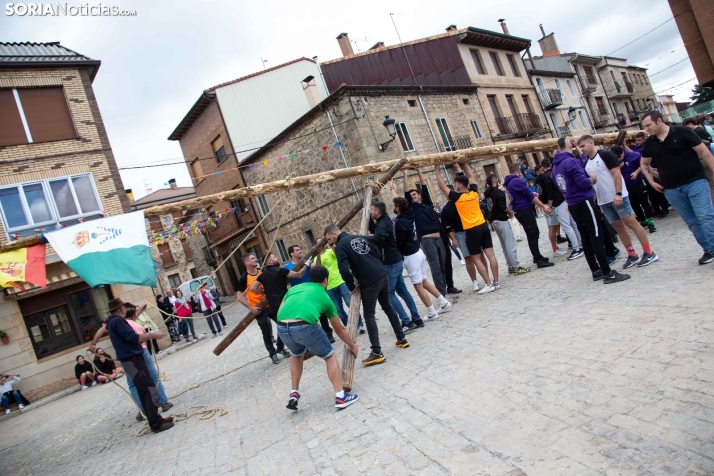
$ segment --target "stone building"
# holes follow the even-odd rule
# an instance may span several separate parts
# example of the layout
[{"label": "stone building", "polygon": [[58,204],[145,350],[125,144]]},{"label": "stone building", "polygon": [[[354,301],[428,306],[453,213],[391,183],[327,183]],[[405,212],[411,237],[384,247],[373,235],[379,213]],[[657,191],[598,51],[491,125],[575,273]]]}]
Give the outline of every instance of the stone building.
[{"label": "stone building", "polygon": [[[424,113],[417,104],[419,94],[428,117],[438,120],[456,137],[477,145],[488,145],[493,143],[488,135],[482,133],[488,126],[477,97],[479,87],[472,85],[458,86],[343,86],[240,164],[247,185],[261,183],[283,178],[290,174],[303,175],[435,152],[435,146]],[[287,248],[294,244],[308,247],[321,237],[325,226],[336,222],[361,196],[365,178],[358,178],[352,182],[345,180],[258,197],[263,212],[272,209],[280,199],[285,198],[263,224],[263,233],[271,239],[272,251],[284,261],[288,261]],[[502,177],[506,173],[504,157],[496,157],[472,162],[472,166],[482,187],[487,173],[493,172]],[[426,184],[436,201],[444,201],[442,194],[436,187],[433,168],[424,169]],[[392,141],[384,125],[385,115],[396,120],[397,133]],[[418,185],[417,173],[410,170],[408,179],[412,189]],[[379,197],[386,203],[391,203],[391,196],[384,189]],[[347,227],[353,232],[360,226],[357,219]],[[276,229],[282,215],[282,224],[276,235]],[[328,112],[336,125],[333,131]],[[451,180],[452,173],[448,167],[446,172]]]},{"label": "stone building", "polygon": [[[163,243],[151,246],[151,252],[156,268],[160,267],[161,271],[157,277],[157,286],[161,294],[165,294],[166,290],[175,290],[182,283],[198,276],[189,243],[187,238],[177,239],[178,241],[170,239]],[[196,194],[193,187],[178,187],[174,179],[169,179],[169,189],[159,189],[131,203],[131,210],[143,210],[158,205],[195,198]],[[146,226],[147,234],[159,233],[165,235],[178,226],[197,218],[190,212],[176,212],[158,216],[147,217],[148,222]]]},{"label": "stone building", "polygon": [[[57,43],[0,43],[0,198],[1,224],[0,245],[16,239],[102,217],[103,212],[114,215],[129,211],[129,201],[125,194],[92,86],[101,63],[71,50]],[[9,344],[0,346],[0,372],[21,374],[23,379],[18,387],[31,400],[77,384],[73,371],[77,354],[82,354],[108,312],[107,304],[114,296],[137,304],[154,301],[151,288],[123,285],[102,286],[92,289],[62,262],[51,247],[47,246],[46,266],[47,289],[25,283],[22,290],[6,288],[0,298],[0,327],[9,337]],[[106,340],[99,344],[113,354],[110,342]],[[155,320],[159,313],[152,310]]]}]

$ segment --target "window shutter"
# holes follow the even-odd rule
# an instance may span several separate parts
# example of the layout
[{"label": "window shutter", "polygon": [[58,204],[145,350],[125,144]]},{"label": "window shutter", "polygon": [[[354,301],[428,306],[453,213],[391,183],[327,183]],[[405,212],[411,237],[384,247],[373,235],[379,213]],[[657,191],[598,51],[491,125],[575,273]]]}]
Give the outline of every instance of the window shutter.
[{"label": "window shutter", "polygon": [[0,115],[0,146],[5,146],[23,144],[29,143],[28,141],[19,111],[18,110],[14,95],[12,89],[2,89],[0,92],[0,111],[3,111]]},{"label": "window shutter", "polygon": [[40,142],[73,139],[77,136],[69,109],[64,95],[63,88],[59,87],[46,88],[17,89],[28,126],[34,142]]}]

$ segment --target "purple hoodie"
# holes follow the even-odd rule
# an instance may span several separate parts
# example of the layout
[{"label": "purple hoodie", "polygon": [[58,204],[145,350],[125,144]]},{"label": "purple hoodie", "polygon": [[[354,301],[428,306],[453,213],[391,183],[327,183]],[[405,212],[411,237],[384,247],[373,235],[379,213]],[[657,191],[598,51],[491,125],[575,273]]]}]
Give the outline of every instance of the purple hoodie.
[{"label": "purple hoodie", "polygon": [[511,198],[511,208],[514,212],[529,208],[531,207],[533,199],[536,195],[529,188],[527,182],[522,178],[516,175],[509,175],[504,178],[504,184]]},{"label": "purple hoodie", "polygon": [[579,160],[574,157],[570,152],[556,152],[553,161],[552,176],[553,180],[563,193],[568,206],[572,206],[592,198],[596,195],[591,183],[590,178],[582,166]]},{"label": "purple hoodie", "polygon": [[630,152],[624,149],[624,159],[621,163],[621,172],[627,187],[643,179],[644,175],[641,171],[633,181],[630,177],[632,173],[636,171],[640,166],[641,156],[639,152]]}]

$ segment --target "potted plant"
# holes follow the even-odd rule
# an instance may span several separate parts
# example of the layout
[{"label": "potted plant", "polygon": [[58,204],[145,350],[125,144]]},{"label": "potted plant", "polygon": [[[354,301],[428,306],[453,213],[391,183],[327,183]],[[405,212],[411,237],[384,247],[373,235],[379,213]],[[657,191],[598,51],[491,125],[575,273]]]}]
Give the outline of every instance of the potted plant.
[{"label": "potted plant", "polygon": [[3,344],[8,344],[9,342],[9,338],[5,332],[1,330],[0,331],[0,342],[1,340]]}]

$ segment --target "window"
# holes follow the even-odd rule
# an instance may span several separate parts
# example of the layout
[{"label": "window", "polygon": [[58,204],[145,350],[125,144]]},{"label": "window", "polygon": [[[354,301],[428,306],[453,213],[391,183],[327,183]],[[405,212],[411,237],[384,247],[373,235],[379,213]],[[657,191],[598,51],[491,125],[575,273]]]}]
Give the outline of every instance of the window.
[{"label": "window", "polygon": [[76,139],[77,135],[62,87],[48,87],[44,88],[0,89],[0,108],[3,112],[0,122],[0,146],[34,143],[72,139]]},{"label": "window", "polygon": [[479,51],[477,50],[471,50],[471,55],[475,65],[478,74],[482,75],[486,74],[481,60]]},{"label": "window", "polygon": [[582,110],[578,110],[578,114],[580,118],[580,120],[582,124],[584,129],[588,129],[588,122],[586,122],[585,116]]},{"label": "window", "polygon": [[402,122],[398,122],[396,125],[396,129],[402,148],[404,152],[408,152],[415,151],[406,123]]},{"label": "window", "polygon": [[214,151],[215,156],[219,164],[226,160],[228,156],[225,150],[225,145],[224,147],[223,141],[220,136],[212,142],[212,147]]},{"label": "window", "polygon": [[555,78],[554,81],[555,84],[560,93],[562,98],[566,97],[565,96],[562,86],[562,85],[559,79]]},{"label": "window", "polygon": [[315,243],[315,237],[312,231],[312,230],[309,229],[304,231],[306,237],[307,237],[308,242],[312,247]]},{"label": "window", "polygon": [[204,176],[201,165],[200,161],[197,157],[194,161],[192,161],[190,165],[193,176],[193,178],[197,178],[202,177]]},{"label": "window", "polygon": [[500,76],[505,76],[502,69],[496,52],[489,52],[490,57],[497,75]]},{"label": "window", "polygon": [[533,110],[531,106],[530,99],[528,95],[522,95],[522,99],[527,113],[533,114]]},{"label": "window", "polygon": [[463,98],[462,101],[464,105],[469,105],[470,102],[468,98]]},{"label": "window", "polygon": [[483,138],[480,129],[476,120],[472,119],[470,122],[474,133],[477,140],[482,140]]},{"label": "window", "polygon": [[407,100],[408,106],[411,107],[416,107],[416,100]]},{"label": "window", "polygon": [[507,58],[513,74],[516,77],[520,77],[520,73],[518,69],[514,55],[510,54],[506,54]]},{"label": "window", "polygon": [[285,246],[283,239],[278,239],[275,243],[279,258],[280,258],[281,262],[286,262],[290,260],[290,257]]},{"label": "window", "polygon": [[181,242],[184,254],[187,260],[191,260],[192,259],[192,255],[189,244],[188,245],[187,239],[182,239]]},{"label": "window", "polygon": [[6,232],[9,236],[18,233],[23,237],[36,234],[38,228],[43,228],[48,230],[60,228],[60,223],[68,224],[72,221],[82,218],[99,218],[102,210],[98,196],[91,175],[87,174],[27,183],[0,188],[0,204]]},{"label": "window", "polygon": [[258,207],[263,217],[267,215],[269,213],[270,209],[266,198],[262,195],[256,197],[256,201],[258,205]]},{"label": "window", "polygon": [[154,232],[163,233],[164,229],[163,224],[160,218],[156,217],[150,217],[149,220],[150,229]]},{"label": "window", "polygon": [[451,151],[456,150],[456,146],[453,140],[449,127],[445,117],[439,117],[434,120],[436,120],[437,127],[441,136],[443,145],[446,151]]},{"label": "window", "polygon": [[643,75],[643,78],[644,84],[648,85],[649,84],[647,80],[647,76],[645,75]]},{"label": "window", "polygon": [[571,96],[571,98],[577,98],[577,95],[574,88],[571,80],[570,79],[566,79],[566,83],[570,92]]},{"label": "window", "polygon": [[88,288],[87,283],[79,283],[62,289],[45,293],[38,297],[23,299],[18,302],[33,346],[38,359],[46,357],[90,341],[101,326],[101,321],[109,315],[108,303],[111,298],[108,286],[102,286],[92,289]]},{"label": "window", "polygon": [[198,278],[198,273],[195,267],[190,269],[191,278],[194,279]]},{"label": "window", "polygon": [[170,248],[170,246],[167,242],[166,244],[161,244],[157,247],[160,254],[161,260],[163,265],[166,266],[173,265],[175,262],[173,255]]},{"label": "window", "polygon": [[577,126],[577,123],[576,118],[572,118],[574,119],[570,122],[570,126],[572,130],[572,131],[576,132],[580,131],[579,130]]},{"label": "window", "polygon": [[175,274],[168,276],[168,278],[169,284],[171,288],[177,288],[181,285],[181,280],[179,274]]}]

